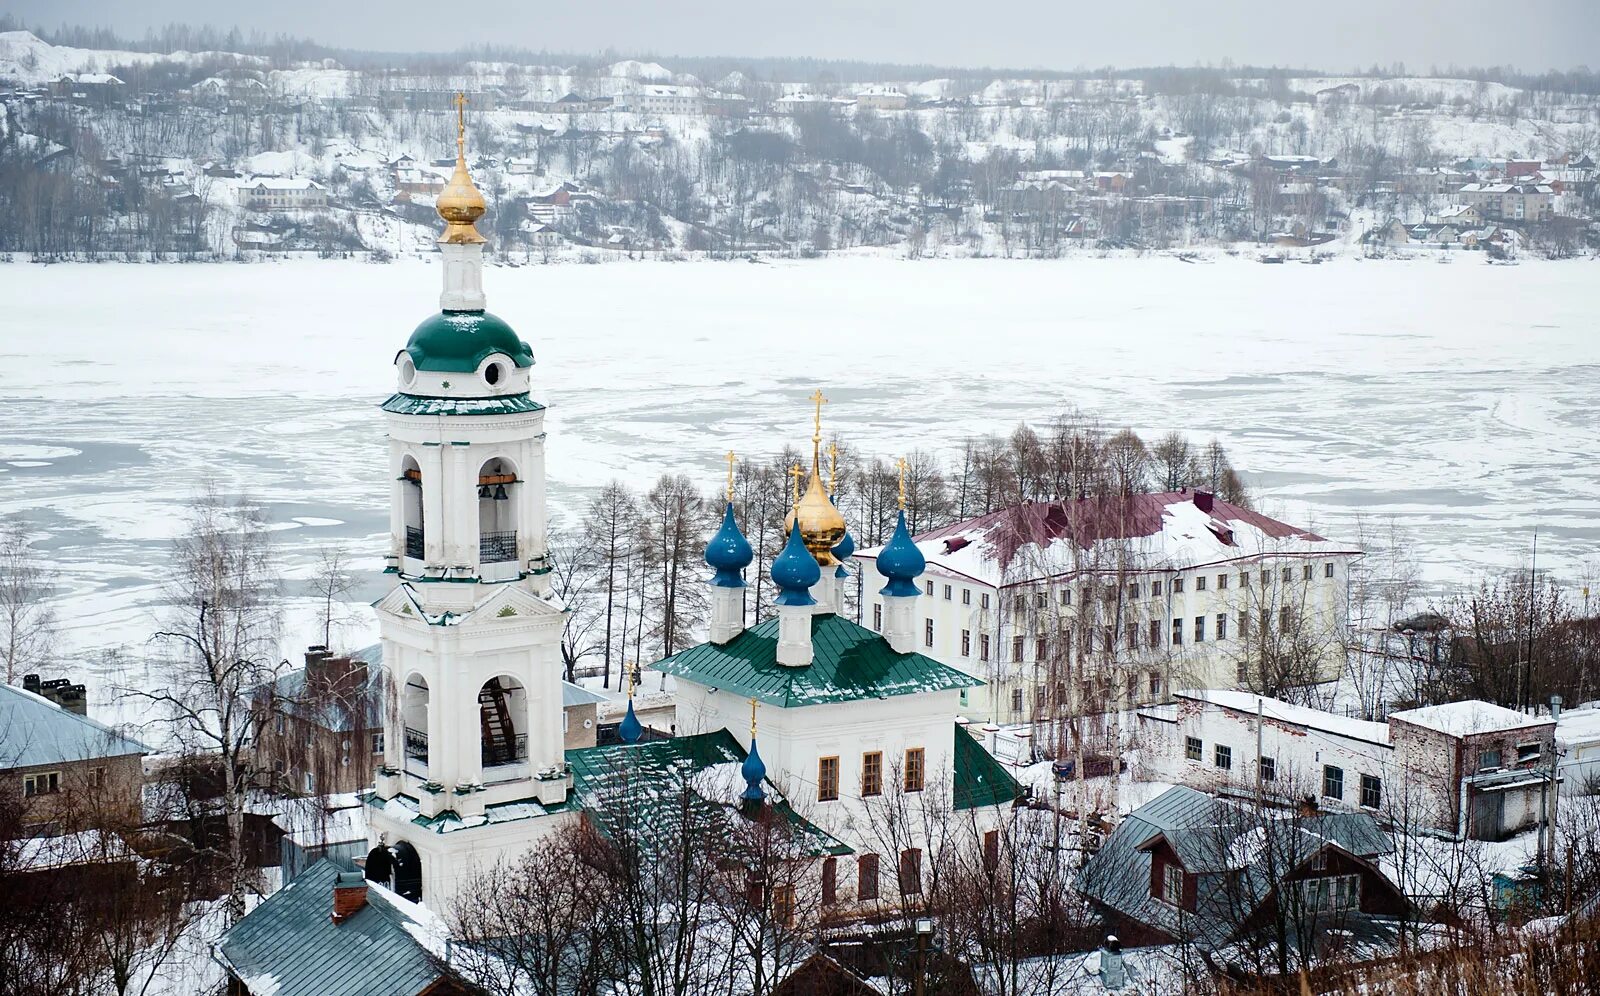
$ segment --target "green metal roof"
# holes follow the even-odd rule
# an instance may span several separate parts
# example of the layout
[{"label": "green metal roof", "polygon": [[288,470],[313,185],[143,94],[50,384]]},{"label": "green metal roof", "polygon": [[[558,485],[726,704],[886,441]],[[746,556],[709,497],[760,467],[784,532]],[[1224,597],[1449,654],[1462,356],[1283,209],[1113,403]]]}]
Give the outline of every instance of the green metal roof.
[{"label": "green metal roof", "polygon": [[1023,794],[1021,786],[1002,765],[958,723],[955,733],[953,807],[958,810],[1003,805],[1013,802]]},{"label": "green metal roof", "polygon": [[[662,833],[669,840],[686,817],[705,830],[728,825],[731,820],[744,819],[737,795],[746,787],[739,770],[747,753],[726,729],[711,733],[569,750],[565,754],[574,779],[573,799],[605,835],[618,836],[627,831],[649,849],[651,836]],[[852,849],[799,815],[768,780],[766,806],[794,827],[807,852],[815,856],[850,854]]]},{"label": "green metal roof", "polygon": [[499,415],[523,413],[541,410],[545,407],[524,394],[492,398],[462,399],[425,397],[397,392],[383,403],[382,410],[390,413],[417,415]]},{"label": "green metal roof", "polygon": [[531,350],[503,320],[485,311],[443,311],[426,319],[414,331],[405,349],[419,371],[473,372],[488,355],[503,352],[519,368],[531,366],[534,362]]},{"label": "green metal roof", "polygon": [[777,664],[778,621],[775,617],[747,630],[725,644],[702,643],[658,662],[653,667],[696,683],[785,708],[863,700],[981,686],[983,681],[919,653],[898,654],[881,635],[834,614],[812,616],[813,664],[800,669]]},{"label": "green metal roof", "polygon": [[407,996],[426,992],[445,974],[413,933],[417,923],[390,902],[387,894],[369,886],[367,904],[338,925],[331,921],[334,882],[342,867],[324,858],[307,869],[236,924],[223,937],[218,948],[222,962],[254,993],[281,996]]}]

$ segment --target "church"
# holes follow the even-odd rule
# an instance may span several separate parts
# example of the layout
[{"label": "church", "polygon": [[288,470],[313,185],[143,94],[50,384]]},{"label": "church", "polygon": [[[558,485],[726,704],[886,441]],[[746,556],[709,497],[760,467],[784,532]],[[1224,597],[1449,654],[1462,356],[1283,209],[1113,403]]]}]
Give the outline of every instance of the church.
[{"label": "church", "polygon": [[[364,880],[400,903],[444,913],[476,876],[518,858],[550,833],[584,819],[604,833],[616,811],[631,807],[652,772],[679,778],[705,771],[738,776],[697,780],[704,804],[747,819],[776,811],[801,830],[823,902],[844,919],[860,904],[914,906],[923,874],[918,841],[903,839],[900,853],[880,855],[868,811],[881,797],[960,812],[977,846],[1021,793],[1011,776],[958,724],[959,696],[982,681],[917,651],[924,560],[907,533],[904,513],[875,567],[884,578],[882,634],[858,625],[839,612],[855,544],[820,475],[821,397],[818,393],[808,483],[802,495],[797,472],[787,542],[769,568],[778,591],[771,619],[748,628],[745,573],[754,559],[731,500],[705,551],[712,597],[708,640],[653,665],[677,683],[677,736],[649,739],[629,704],[619,744],[564,750],[560,639],[566,614],[552,589],[546,535],[545,406],[533,398],[533,351],[508,323],[486,310],[482,236],[475,227],[486,206],[467,169],[462,128],[454,176],[437,200],[443,284],[439,312],[423,321],[393,359],[397,390],[383,404],[388,439],[390,542],[385,569],[395,584],[375,605],[392,702],[385,709],[382,763],[363,801],[370,830]],[[271,912],[276,895],[236,926],[218,949],[236,982],[250,976],[243,966],[270,956],[251,949],[251,921]],[[326,933],[329,917],[305,927]],[[280,994],[296,989],[275,976]]]}]

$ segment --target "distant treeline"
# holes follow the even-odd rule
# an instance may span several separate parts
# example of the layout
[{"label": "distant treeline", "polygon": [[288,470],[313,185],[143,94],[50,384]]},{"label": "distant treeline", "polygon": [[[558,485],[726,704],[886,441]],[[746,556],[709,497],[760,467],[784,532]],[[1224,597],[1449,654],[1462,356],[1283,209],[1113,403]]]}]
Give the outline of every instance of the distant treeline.
[{"label": "distant treeline", "polygon": [[1404,63],[1331,72],[1314,68],[1236,66],[1226,61],[1222,66],[1046,69],[1040,68],[949,66],[798,57],[694,56],[623,52],[573,53],[506,45],[488,45],[451,52],[386,52],[325,46],[308,38],[205,25],[169,24],[137,38],[123,36],[109,28],[64,24],[54,29],[28,25],[13,15],[0,13],[0,31],[28,30],[51,44],[99,50],[113,49],[168,54],[179,52],[228,52],[263,57],[281,68],[303,62],[330,59],[347,68],[365,71],[403,69],[415,72],[458,71],[466,61],[495,61],[589,72],[624,59],[658,62],[711,83],[735,71],[754,81],[853,83],[893,80],[1081,79],[1140,80],[1150,92],[1229,94],[1228,81],[1240,79],[1285,79],[1337,75],[1375,78],[1417,76],[1469,79],[1535,90],[1586,95],[1600,94],[1600,72],[1583,67],[1532,73],[1509,66],[1469,67],[1430,67],[1426,73],[1408,72]]}]

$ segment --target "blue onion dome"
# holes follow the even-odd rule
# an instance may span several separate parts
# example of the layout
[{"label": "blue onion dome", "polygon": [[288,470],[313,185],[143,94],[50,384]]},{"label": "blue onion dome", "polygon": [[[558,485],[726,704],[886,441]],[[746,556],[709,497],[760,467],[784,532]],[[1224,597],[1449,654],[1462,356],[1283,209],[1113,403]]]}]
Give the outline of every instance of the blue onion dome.
[{"label": "blue onion dome", "polygon": [[807,548],[801,528],[790,528],[788,542],[770,566],[770,575],[781,591],[775,602],[780,605],[801,606],[815,605],[815,601],[809,591],[820,580],[821,574],[819,563]]},{"label": "blue onion dome", "polygon": [[621,741],[628,744],[639,742],[643,732],[643,728],[635,713],[633,702],[630,696],[626,714],[618,727],[618,735]]},{"label": "blue onion dome", "polygon": [[847,529],[839,543],[833,548],[832,553],[834,557],[839,563],[835,570],[835,578],[848,578],[848,573],[843,565],[854,553],[856,546],[851,534]]},{"label": "blue onion dome", "polygon": [[889,542],[877,556],[877,570],[889,581],[879,593],[891,596],[915,596],[921,593],[915,581],[924,572],[926,564],[924,556],[912,541],[907,528],[903,508],[899,514],[895,530]]},{"label": "blue onion dome", "polygon": [[704,553],[704,561],[716,571],[711,583],[718,587],[737,588],[746,586],[741,572],[754,560],[752,548],[736,524],[732,501],[727,504],[721,527],[711,538]]},{"label": "blue onion dome", "polygon": [[759,754],[755,738],[752,735],[750,751],[741,767],[741,774],[748,786],[741,796],[744,801],[759,803],[764,800],[765,794],[762,784],[766,776],[766,768]]}]

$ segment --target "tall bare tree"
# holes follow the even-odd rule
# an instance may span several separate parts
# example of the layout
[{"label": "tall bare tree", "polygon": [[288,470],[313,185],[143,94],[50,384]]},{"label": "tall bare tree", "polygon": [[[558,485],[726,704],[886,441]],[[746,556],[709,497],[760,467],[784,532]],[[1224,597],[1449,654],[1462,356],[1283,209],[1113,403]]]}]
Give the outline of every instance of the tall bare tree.
[{"label": "tall bare tree", "polygon": [[18,518],[0,519],[0,661],[4,666],[6,683],[15,683],[24,674],[37,671],[49,663],[55,635],[53,608],[48,600],[53,577],[32,548],[25,524]]}]

